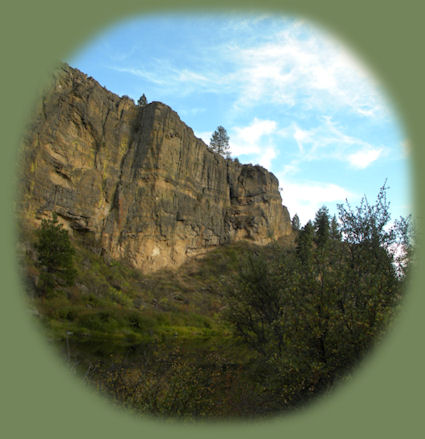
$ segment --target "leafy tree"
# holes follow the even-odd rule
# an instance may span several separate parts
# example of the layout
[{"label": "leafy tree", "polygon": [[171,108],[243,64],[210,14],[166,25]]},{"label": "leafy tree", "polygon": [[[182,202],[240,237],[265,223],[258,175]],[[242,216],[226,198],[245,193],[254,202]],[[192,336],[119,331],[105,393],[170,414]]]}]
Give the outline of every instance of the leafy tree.
[{"label": "leafy tree", "polygon": [[393,243],[396,236],[394,229],[387,229],[391,217],[389,208],[390,204],[387,198],[386,193],[388,188],[385,183],[380,189],[375,204],[371,206],[366,197],[362,198],[359,206],[355,209],[351,208],[350,204],[346,201],[345,205],[339,203],[338,209],[341,226],[341,231],[345,241],[351,244],[365,244],[387,248]]},{"label": "leafy tree", "polygon": [[[250,259],[240,269],[228,298],[227,318],[233,325],[236,334],[258,354],[258,377],[273,397],[279,399],[282,406],[296,404],[329,387],[358,361],[381,335],[391,319],[401,296],[402,280],[405,275],[412,242],[408,220],[402,219],[389,228],[390,213],[385,184],[379,191],[376,202],[372,205],[364,198],[356,209],[347,206],[339,206],[339,222],[335,216],[330,223],[328,211],[324,206],[317,212],[314,223],[308,222],[298,234],[296,250],[284,250],[270,258],[264,252]],[[394,246],[405,245],[403,265],[400,270]]]},{"label": "leafy tree", "polygon": [[406,265],[406,260],[402,263],[397,256],[398,250],[407,250],[407,255],[412,256],[412,232],[411,217],[402,218],[391,225],[390,205],[386,195],[388,189],[385,183],[380,189],[375,204],[371,205],[366,197],[362,198],[360,205],[354,210],[347,201],[345,205],[338,205],[342,236],[344,241],[348,244],[352,260],[358,265],[365,261],[370,264],[373,260],[372,269],[381,270],[385,268],[390,271],[403,272],[400,263]]},{"label": "leafy tree", "polygon": [[75,280],[76,272],[73,258],[74,254],[74,250],[71,244],[68,233],[58,221],[57,216],[54,212],[51,219],[43,219],[40,227],[37,231],[37,241],[35,247],[38,253],[38,259],[37,263],[41,270],[38,284],[38,288],[42,294],[47,294],[51,292],[58,286],[62,285],[67,286],[71,286]]},{"label": "leafy tree", "polygon": [[148,104],[147,99],[145,95],[146,94],[141,94],[143,95],[139,98],[138,102],[138,106],[141,106],[142,107],[147,105]]},{"label": "leafy tree", "polygon": [[210,147],[213,151],[218,153],[227,158],[230,157],[229,137],[225,128],[219,125],[212,136],[210,140]]},{"label": "leafy tree", "polygon": [[236,331],[250,347],[267,357],[273,353],[274,348],[281,349],[283,344],[283,333],[280,327],[283,309],[283,304],[279,278],[280,274],[271,270],[269,265],[260,252],[256,254],[247,254],[242,260],[239,266],[238,275],[236,279],[236,288],[232,285],[228,290],[227,297],[230,305],[227,311],[227,318],[235,324]]}]

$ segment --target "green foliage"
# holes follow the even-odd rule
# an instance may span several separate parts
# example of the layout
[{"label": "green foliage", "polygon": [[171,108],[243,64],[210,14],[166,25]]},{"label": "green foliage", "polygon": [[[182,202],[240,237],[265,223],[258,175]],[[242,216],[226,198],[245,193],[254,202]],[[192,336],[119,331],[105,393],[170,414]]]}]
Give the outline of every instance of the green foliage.
[{"label": "green foliage", "polygon": [[297,214],[296,213],[293,217],[291,222],[292,226],[292,227],[295,231],[299,231],[301,226],[300,225],[300,220]]},{"label": "green foliage", "polygon": [[[406,269],[413,253],[413,229],[411,217],[401,218],[390,227],[390,204],[386,197],[387,188],[385,183],[380,189],[375,204],[371,206],[366,197],[363,197],[359,206],[353,209],[347,201],[345,205],[338,205],[339,215],[341,225],[340,230],[344,240],[349,246],[353,262],[360,268],[365,260],[371,262],[363,257],[372,254],[376,256],[372,267],[377,270],[395,270],[402,276],[406,273]],[[397,252],[403,255],[401,259],[397,256]]]},{"label": "green foliage", "polygon": [[266,357],[274,354],[275,348],[280,353],[283,345],[283,335],[282,318],[285,311],[284,297],[281,293],[282,275],[275,270],[271,269],[270,262],[260,253],[249,254],[242,259],[235,284],[229,286],[227,293],[228,307],[225,317],[234,324],[237,332],[249,346],[256,350]]},{"label": "green foliage", "polygon": [[146,106],[148,102],[146,97],[145,94],[141,94],[143,95],[139,98],[138,102],[138,106],[142,106],[140,107]]},{"label": "green foliage", "polygon": [[301,262],[305,264],[310,264],[312,256],[312,251],[314,236],[314,228],[312,223],[309,220],[302,229],[299,234],[296,241],[296,252],[299,257]]},{"label": "green foliage", "polygon": [[317,211],[314,222],[315,241],[318,246],[321,247],[325,246],[329,239],[330,233],[329,211],[327,207],[323,206]]},{"label": "green foliage", "polygon": [[226,157],[226,158],[230,157],[229,142],[229,137],[225,128],[219,125],[212,136],[210,140],[210,147],[213,151],[218,153]]},{"label": "green foliage", "polygon": [[305,401],[328,388],[354,366],[382,335],[392,316],[401,296],[403,272],[399,272],[392,248],[394,243],[408,242],[408,222],[400,220],[391,228],[386,227],[390,218],[385,186],[380,189],[375,205],[369,205],[364,199],[356,210],[340,207],[339,225],[336,218],[330,223],[327,208],[323,207],[317,212],[314,224],[308,222],[298,235],[296,249],[277,249],[273,257],[263,251],[245,257],[239,268],[235,281],[227,293],[228,305],[225,317],[232,324],[235,334],[259,355],[256,378],[280,403],[281,407],[292,407]]},{"label": "green foliage", "polygon": [[74,283],[76,272],[73,259],[74,255],[74,249],[71,244],[68,233],[58,221],[57,216],[54,212],[51,219],[43,219],[40,227],[37,231],[37,242],[35,246],[38,256],[38,266],[40,269],[40,275],[38,285],[39,292],[43,295],[50,293],[59,286],[70,286]]},{"label": "green foliage", "polygon": [[341,240],[342,236],[340,231],[339,229],[339,225],[336,217],[335,214],[332,218],[330,225],[329,235],[331,239],[336,240]]}]

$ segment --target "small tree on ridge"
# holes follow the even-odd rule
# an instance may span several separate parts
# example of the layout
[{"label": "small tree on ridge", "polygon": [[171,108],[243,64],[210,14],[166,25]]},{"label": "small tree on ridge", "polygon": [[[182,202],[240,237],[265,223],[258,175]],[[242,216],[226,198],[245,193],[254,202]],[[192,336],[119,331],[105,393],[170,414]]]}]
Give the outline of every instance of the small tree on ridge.
[{"label": "small tree on ridge", "polygon": [[227,158],[230,157],[229,137],[226,130],[223,126],[218,126],[212,136],[210,140],[210,147],[213,151],[218,153]]},{"label": "small tree on ridge", "polygon": [[139,98],[138,102],[138,106],[142,106],[140,107],[146,106],[148,102],[147,103],[147,99],[145,95],[146,94],[141,94],[143,95]]}]

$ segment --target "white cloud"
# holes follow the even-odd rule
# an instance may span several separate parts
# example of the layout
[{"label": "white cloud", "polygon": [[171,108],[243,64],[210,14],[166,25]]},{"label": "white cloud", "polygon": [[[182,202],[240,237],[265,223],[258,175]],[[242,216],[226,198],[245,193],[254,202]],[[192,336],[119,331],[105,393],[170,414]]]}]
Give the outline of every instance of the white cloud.
[{"label": "white cloud", "polygon": [[299,150],[299,151],[302,155],[304,152],[304,148],[303,143],[306,142],[311,143],[312,141],[311,134],[313,134],[309,131],[301,129],[301,128],[294,124],[294,131],[293,136],[297,143]]},{"label": "white cloud", "polygon": [[383,152],[383,148],[367,148],[369,149],[364,149],[357,152],[348,156],[348,160],[351,165],[352,166],[359,169],[364,169],[379,158]]},{"label": "white cloud", "polygon": [[205,144],[209,145],[213,132],[211,131],[206,131],[202,132],[194,132],[195,136],[203,140]]},{"label": "white cloud", "polygon": [[[262,120],[255,118],[250,125],[243,127],[234,127],[230,139],[229,146],[233,157],[246,155],[250,155],[252,160],[256,163],[268,169],[271,168],[273,159],[277,157],[277,148],[270,140],[264,137],[273,134],[276,130],[276,122],[268,120]],[[212,135],[212,131],[205,131],[203,132],[195,132],[195,136],[202,139],[208,145]]]},{"label": "white cloud", "polygon": [[232,157],[241,156],[250,156],[249,160],[268,169],[272,168],[272,163],[278,154],[278,149],[274,141],[274,136],[277,130],[277,125],[276,121],[263,119],[254,118],[250,125],[239,127],[233,127],[230,133],[230,148]]},{"label": "white cloud", "polygon": [[285,177],[288,175],[295,174],[300,170],[299,166],[294,162],[293,162],[290,164],[284,165],[283,169],[281,173],[282,176]]},{"label": "white cloud", "polygon": [[[276,132],[276,121],[262,120],[255,118],[250,125],[243,127],[234,127],[230,139],[230,150],[233,157],[246,155],[250,155],[252,160],[256,163],[268,169],[271,168],[273,159],[278,155],[276,146],[268,139],[264,138]],[[195,132],[195,136],[202,139],[208,145],[212,135],[212,131],[206,131],[204,132]]]},{"label": "white cloud", "polygon": [[276,149],[273,147],[269,147],[260,155],[258,163],[267,169],[270,169],[272,165],[272,160],[277,157]]},{"label": "white cloud", "polygon": [[316,182],[312,181],[301,182],[297,182],[285,179],[285,175],[281,172],[276,175],[279,179],[282,190],[281,192],[283,203],[288,209],[292,218],[297,213],[303,225],[309,220],[313,220],[318,209],[324,205],[337,202],[342,203],[347,199],[358,198],[357,195],[338,185],[331,183]]},{"label": "white cloud", "polygon": [[263,148],[262,143],[264,137],[275,133],[277,126],[276,122],[271,120],[262,120],[255,117],[250,125],[242,127],[233,127],[230,143],[232,154],[236,155],[257,154],[261,152]]}]

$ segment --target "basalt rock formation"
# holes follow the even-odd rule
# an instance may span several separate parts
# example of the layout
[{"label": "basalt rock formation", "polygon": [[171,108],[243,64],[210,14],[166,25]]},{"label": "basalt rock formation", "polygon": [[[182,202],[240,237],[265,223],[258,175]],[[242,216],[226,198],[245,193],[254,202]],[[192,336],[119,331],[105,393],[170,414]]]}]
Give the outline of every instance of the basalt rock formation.
[{"label": "basalt rock formation", "polygon": [[210,151],[201,139],[196,138],[192,130],[181,121],[177,113],[163,103],[155,102],[143,106],[137,105],[128,97],[120,97],[108,91],[93,79],[64,64],[55,75],[52,86],[45,94],[37,109],[35,118],[23,142],[21,195],[19,205],[22,220],[34,226],[54,211],[71,233],[84,233],[93,235],[105,254],[113,258],[124,258],[144,271],[179,265],[190,255],[197,255],[221,244],[247,239],[259,244],[265,244],[292,233],[288,211],[282,204],[276,177],[261,166],[244,165]]}]

